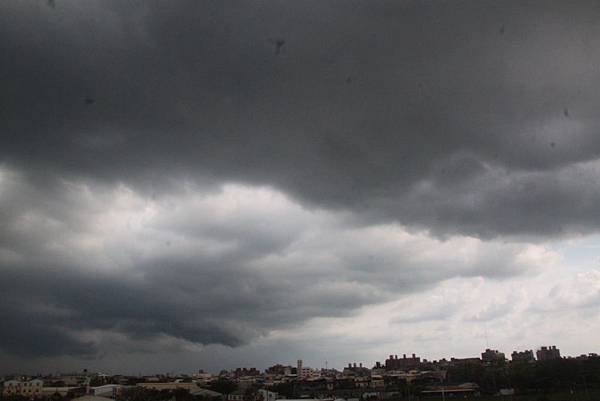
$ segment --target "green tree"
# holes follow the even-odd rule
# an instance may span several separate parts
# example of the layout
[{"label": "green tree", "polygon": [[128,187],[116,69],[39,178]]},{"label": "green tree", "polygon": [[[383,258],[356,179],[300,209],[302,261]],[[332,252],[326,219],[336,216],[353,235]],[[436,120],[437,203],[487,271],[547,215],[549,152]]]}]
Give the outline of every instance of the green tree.
[{"label": "green tree", "polygon": [[219,378],[210,385],[209,388],[214,391],[218,392],[222,394],[229,394],[237,390],[238,387],[236,383],[228,379],[224,378]]}]

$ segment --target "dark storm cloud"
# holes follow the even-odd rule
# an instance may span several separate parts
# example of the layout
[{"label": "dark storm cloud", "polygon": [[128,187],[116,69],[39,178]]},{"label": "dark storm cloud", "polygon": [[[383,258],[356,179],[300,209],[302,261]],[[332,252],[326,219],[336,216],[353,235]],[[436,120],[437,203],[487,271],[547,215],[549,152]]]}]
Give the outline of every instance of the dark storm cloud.
[{"label": "dark storm cloud", "polygon": [[[349,315],[358,308],[432,286],[452,276],[508,278],[528,268],[519,246],[457,241],[474,254],[455,255],[454,233],[478,236],[561,235],[598,230],[600,138],[598,134],[600,9],[595,2],[503,1],[290,2],[286,1],[126,2],[58,0],[54,2],[1,2],[0,7],[0,270],[0,310],[11,329],[0,332],[0,349],[18,355],[96,355],[116,345],[108,339],[117,338],[134,347],[167,338],[175,349],[188,343],[238,346],[277,329],[293,327],[314,317]],[[208,205],[192,196],[195,191],[210,198],[225,181],[264,186],[287,193],[299,204],[251,208],[257,193],[244,193],[233,202],[244,207],[219,210],[226,197]],[[393,222],[447,236],[448,243],[417,235],[406,242],[385,242],[398,232],[380,232],[369,225]],[[346,220],[328,215],[332,214],[347,211]]]},{"label": "dark storm cloud", "polygon": [[[157,349],[183,349],[191,344],[245,345],[272,331],[297,327],[311,318],[349,316],[362,306],[383,302],[430,287],[447,278],[481,276],[503,279],[533,268],[523,257],[526,246],[487,244],[470,238],[441,242],[425,236],[412,236],[396,226],[355,228],[340,216],[305,209],[272,190],[232,186],[218,192],[183,189],[149,199],[125,187],[97,186],[71,181],[56,182],[51,191],[26,175],[4,169],[0,171],[2,198],[2,240],[0,248],[0,310],[9,327],[0,334],[0,349],[5,353],[27,356],[62,356],[95,357],[113,352],[153,352]],[[448,255],[448,249],[464,248],[469,257]]]},{"label": "dark storm cloud", "polygon": [[[0,301],[8,327],[0,336],[0,348],[6,352],[24,356],[51,356],[62,355],[95,356],[118,343],[104,340],[115,334],[123,341],[134,341],[125,349],[136,350],[148,340],[146,352],[152,351],[152,343],[162,336],[191,343],[236,346],[246,343],[273,329],[299,323],[313,316],[345,315],[357,307],[372,302],[365,294],[331,291],[326,283],[322,288],[308,284],[314,279],[302,278],[302,271],[293,272],[253,269],[250,264],[286,248],[298,233],[279,219],[276,211],[231,211],[223,222],[214,219],[211,205],[194,206],[194,199],[185,204],[185,194],[179,194],[173,199],[184,200],[173,207],[168,199],[148,231],[138,238],[135,231],[128,230],[113,243],[98,228],[110,215],[103,214],[114,200],[110,191],[67,182],[55,185],[53,192],[20,174],[2,171],[2,245],[0,249]],[[118,235],[119,227],[112,222],[110,229],[113,236]],[[136,213],[140,205],[134,202],[126,211]],[[326,281],[335,281],[331,274],[319,276]],[[212,254],[221,245],[227,250]],[[93,243],[102,243],[100,250]]]},{"label": "dark storm cloud", "polygon": [[[597,229],[599,219],[593,206],[600,198],[597,183],[582,196],[572,185],[558,186],[551,180],[555,172],[572,164],[596,159],[600,150],[596,109],[598,101],[598,7],[595,3],[458,1],[346,2],[176,2],[57,2],[53,8],[38,2],[6,2],[2,5],[0,50],[3,90],[0,96],[2,127],[2,159],[11,165],[37,172],[129,183],[156,191],[168,177],[227,180],[274,185],[309,203],[334,208],[350,208],[376,219],[391,219],[447,233],[459,232],[477,235],[520,234],[548,235]],[[535,190],[522,190],[524,172],[535,174]],[[465,194],[475,200],[475,207],[463,202]]]},{"label": "dark storm cloud", "polygon": [[[92,344],[81,340],[69,332],[69,328],[64,326],[64,322],[57,320],[52,311],[46,311],[42,305],[38,306],[40,310],[22,310],[23,305],[18,298],[11,297],[7,294],[3,294],[0,298],[2,304],[0,311],[6,319],[5,327],[0,334],[0,343],[3,349],[13,354],[30,357],[36,357],[62,355],[71,355],[85,356],[93,354],[95,350]],[[2,279],[8,278],[3,275]]]}]

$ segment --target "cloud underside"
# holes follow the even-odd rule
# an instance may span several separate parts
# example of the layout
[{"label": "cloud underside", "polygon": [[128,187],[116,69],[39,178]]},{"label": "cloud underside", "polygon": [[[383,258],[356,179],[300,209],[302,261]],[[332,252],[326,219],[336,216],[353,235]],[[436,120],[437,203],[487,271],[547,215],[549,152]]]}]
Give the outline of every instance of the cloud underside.
[{"label": "cloud underside", "polygon": [[[4,2],[0,8],[0,222],[0,314],[10,323],[0,333],[0,349],[21,356],[97,355],[110,348],[151,351],[157,343],[176,349],[190,345],[220,344],[238,346],[317,318],[353,316],[362,308],[398,300],[458,277],[503,279],[527,274],[557,263],[557,256],[540,245],[525,243],[597,232],[600,221],[600,164],[598,46],[600,8],[593,2],[578,2],[578,8],[556,2],[485,1],[314,2],[145,2],[56,1],[51,8],[40,2]],[[451,313],[452,305],[434,305],[434,310],[390,318],[394,324],[406,324]],[[464,318],[483,322],[510,312],[512,306],[500,300]]]},{"label": "cloud underside", "polygon": [[42,174],[73,175],[137,186],[158,192],[172,176],[209,181],[238,181],[276,187],[311,205],[354,210],[369,219],[391,220],[444,233],[493,237],[499,235],[552,235],[597,230],[599,216],[594,206],[600,198],[595,171],[580,167],[596,161],[600,150],[599,122],[595,106],[599,101],[597,40],[600,34],[596,19],[600,10],[593,2],[575,7],[547,2],[405,2],[345,5],[238,2],[234,4],[183,2],[166,6],[160,3],[62,2],[52,9],[33,1],[3,4],[0,50],[3,58],[2,127],[3,144],[0,157],[8,163]]},{"label": "cloud underside", "polygon": [[313,317],[345,317],[364,306],[387,302],[430,287],[452,277],[484,277],[500,279],[537,271],[543,262],[553,262],[556,256],[539,246],[514,243],[485,242],[469,236],[441,240],[422,232],[410,232],[397,224],[356,226],[348,214],[306,209],[274,189],[229,184],[216,191],[204,191],[186,182],[171,193],[149,199],[125,186],[107,187],[64,181],[53,194],[39,188],[19,173],[4,170],[0,181],[5,209],[0,265],[2,313],[9,323],[0,336],[3,350],[28,355],[77,354],[94,355],[103,350],[108,340],[123,344],[170,338],[173,347],[195,344],[242,345],[276,330],[297,327]]}]

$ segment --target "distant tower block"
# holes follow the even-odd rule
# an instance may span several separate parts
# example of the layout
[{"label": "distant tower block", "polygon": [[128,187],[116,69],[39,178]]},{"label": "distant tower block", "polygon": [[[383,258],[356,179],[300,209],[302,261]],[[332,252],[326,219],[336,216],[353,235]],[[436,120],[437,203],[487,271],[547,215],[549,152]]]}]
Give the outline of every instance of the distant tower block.
[{"label": "distant tower block", "polygon": [[302,372],[303,365],[303,361],[300,359],[298,359],[297,362],[297,378],[302,378],[303,376],[303,370]]},{"label": "distant tower block", "polygon": [[551,360],[560,359],[560,350],[555,346],[542,346],[541,349],[537,350],[536,353],[538,361],[544,361]]}]

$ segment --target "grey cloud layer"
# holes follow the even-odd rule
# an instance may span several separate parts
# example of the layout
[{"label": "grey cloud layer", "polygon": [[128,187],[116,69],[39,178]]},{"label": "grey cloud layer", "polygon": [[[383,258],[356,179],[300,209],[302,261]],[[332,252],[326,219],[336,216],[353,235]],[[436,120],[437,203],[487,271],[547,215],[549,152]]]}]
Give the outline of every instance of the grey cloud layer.
[{"label": "grey cloud layer", "polygon": [[597,230],[600,188],[586,176],[571,175],[573,182],[554,179],[557,170],[572,169],[572,164],[596,161],[600,150],[597,121],[599,10],[595,2],[456,1],[415,2],[213,2],[141,3],[59,1],[53,9],[39,2],[4,2],[0,19],[2,148],[0,156],[8,164],[40,174],[79,176],[133,185],[153,191],[164,192],[164,182],[174,176],[202,180],[232,180],[272,185],[314,205],[358,211],[369,219],[391,219],[445,233],[465,233],[483,236],[531,234],[550,235]]},{"label": "grey cloud layer", "polygon": [[[598,86],[600,70],[600,6],[596,2],[512,1],[331,1],[137,2],[56,0],[54,8],[32,0],[0,3],[0,313],[9,324],[0,334],[0,349],[19,356],[97,356],[108,350],[149,352],[159,344],[162,350],[207,344],[241,345],[271,332],[296,327],[316,317],[350,316],[362,307],[398,298],[455,277],[509,278],[547,263],[545,253],[532,245],[500,241],[531,235],[543,237],[597,231],[600,221]],[[466,317],[481,322],[512,310],[501,302]],[[407,326],[423,317],[418,309],[414,315],[399,316],[393,321]],[[576,302],[597,302],[593,295]],[[424,317],[433,322],[441,315],[430,314]]]},{"label": "grey cloud layer", "polygon": [[308,211],[272,189],[227,186],[215,193],[182,183],[177,192],[150,199],[124,186],[92,186],[83,182],[63,181],[51,194],[21,173],[0,169],[3,226],[0,253],[0,296],[3,317],[10,323],[0,334],[0,346],[5,352],[28,356],[58,355],[97,356],[112,349],[150,350],[159,340],[177,350],[189,344],[223,344],[236,347],[274,330],[295,327],[314,317],[348,316],[362,306],[388,301],[457,276],[510,277],[538,267],[535,260],[527,257],[527,245],[487,243],[471,238],[457,238],[441,241],[422,234],[411,234],[396,225],[357,227],[347,223],[347,217],[317,210]]}]

